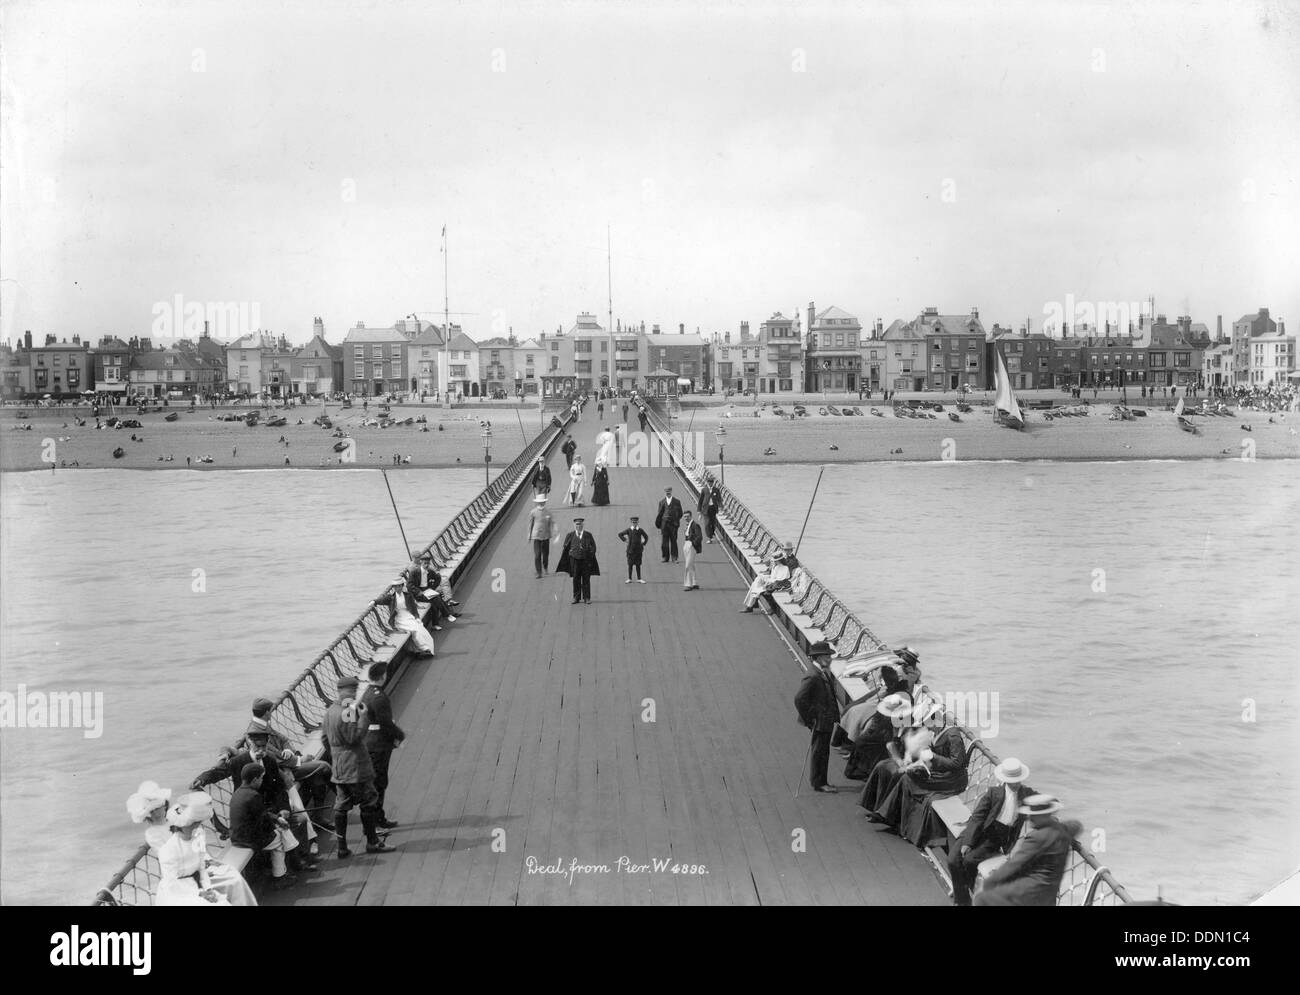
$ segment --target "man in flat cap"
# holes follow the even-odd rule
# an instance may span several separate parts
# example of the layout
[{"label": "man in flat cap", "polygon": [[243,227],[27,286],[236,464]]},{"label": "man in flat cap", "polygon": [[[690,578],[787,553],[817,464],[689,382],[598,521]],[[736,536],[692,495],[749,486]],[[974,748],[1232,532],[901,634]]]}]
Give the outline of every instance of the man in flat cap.
[{"label": "man in flat cap", "polygon": [[566,535],[563,542],[561,555],[556,573],[568,573],[572,576],[573,594],[572,604],[585,603],[590,605],[590,577],[600,575],[598,563],[596,557],[596,544],[593,536],[584,530],[584,517],[575,517],[574,522],[574,530]]},{"label": "man in flat cap", "polygon": [[358,678],[345,675],[337,681],[338,700],[331,704],[324,717],[324,731],[330,746],[336,795],[334,825],[338,844],[337,855],[341,860],[350,857],[352,852],[347,846],[348,813],[355,804],[360,806],[362,827],[367,840],[366,853],[384,853],[393,851],[378,835],[378,795],[374,785],[374,772],[366,745],[370,725],[368,710],[364,704],[357,701]]},{"label": "man in flat cap", "polygon": [[820,641],[810,647],[809,656],[814,665],[813,671],[806,675],[795,698],[795,704],[801,723],[811,730],[812,738],[810,745],[810,782],[815,791],[823,793],[835,793],[836,789],[827,783],[831,735],[840,714],[836,696],[834,678],[830,671],[830,663],[833,651],[828,642]]}]

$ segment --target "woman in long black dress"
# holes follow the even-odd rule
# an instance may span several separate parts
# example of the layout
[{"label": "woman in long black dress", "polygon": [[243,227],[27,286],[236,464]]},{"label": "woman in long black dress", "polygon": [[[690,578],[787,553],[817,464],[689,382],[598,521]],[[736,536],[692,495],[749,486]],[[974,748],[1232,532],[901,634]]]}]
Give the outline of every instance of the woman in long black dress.
[{"label": "woman in long black dress", "polygon": [[886,685],[886,695],[877,706],[875,713],[868,719],[855,739],[844,772],[846,778],[865,781],[879,762],[889,758],[888,744],[896,740],[903,726],[905,716],[910,717],[912,704],[909,695],[896,693],[897,688]]},{"label": "woman in long black dress", "polygon": [[609,479],[607,467],[603,463],[599,463],[593,475],[593,485],[592,504],[596,506],[605,506],[610,504],[609,491]]},{"label": "woman in long black dress", "polygon": [[967,753],[964,741],[958,727],[946,725],[946,715],[941,705],[936,703],[928,708],[924,724],[935,734],[932,744],[918,753],[917,758],[906,767],[888,795],[875,811],[879,819],[898,828],[899,834],[917,846],[923,846],[933,837],[943,837],[947,830],[932,810],[932,799],[960,793],[967,787]]}]

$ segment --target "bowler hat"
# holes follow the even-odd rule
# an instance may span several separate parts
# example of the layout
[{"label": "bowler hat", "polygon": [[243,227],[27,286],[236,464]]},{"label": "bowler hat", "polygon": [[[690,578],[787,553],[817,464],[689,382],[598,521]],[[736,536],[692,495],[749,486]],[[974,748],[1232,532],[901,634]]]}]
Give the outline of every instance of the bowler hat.
[{"label": "bowler hat", "polygon": [[823,640],[812,644],[808,652],[809,657],[828,656],[833,656],[834,650],[828,642]]}]

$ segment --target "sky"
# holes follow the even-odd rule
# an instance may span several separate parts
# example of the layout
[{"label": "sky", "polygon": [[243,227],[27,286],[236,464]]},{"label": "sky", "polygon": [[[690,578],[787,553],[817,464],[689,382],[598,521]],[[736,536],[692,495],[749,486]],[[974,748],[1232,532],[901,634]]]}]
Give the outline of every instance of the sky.
[{"label": "sky", "polygon": [[358,321],[380,327],[412,313],[441,322],[445,304],[441,230],[447,227],[446,305],[473,338],[568,329],[582,310],[622,320],[713,333],[832,303],[869,322],[978,309],[985,324],[1040,326],[1052,303],[1156,300],[1157,312],[1226,324],[1263,306],[1300,329],[1300,5],[1280,3],[982,3],[472,4],[8,0],[0,11],[0,339],[148,334],[185,304],[238,303],[260,327],[304,343],[319,315],[332,342]]}]

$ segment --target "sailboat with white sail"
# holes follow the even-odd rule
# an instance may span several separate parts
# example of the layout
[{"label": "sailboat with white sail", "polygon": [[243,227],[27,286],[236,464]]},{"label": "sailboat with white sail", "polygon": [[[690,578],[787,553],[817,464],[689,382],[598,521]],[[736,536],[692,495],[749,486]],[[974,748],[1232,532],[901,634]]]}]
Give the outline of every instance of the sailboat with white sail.
[{"label": "sailboat with white sail", "polygon": [[1024,429],[1024,418],[1011,386],[1010,379],[1000,350],[995,349],[996,367],[995,422],[1019,430]]}]

